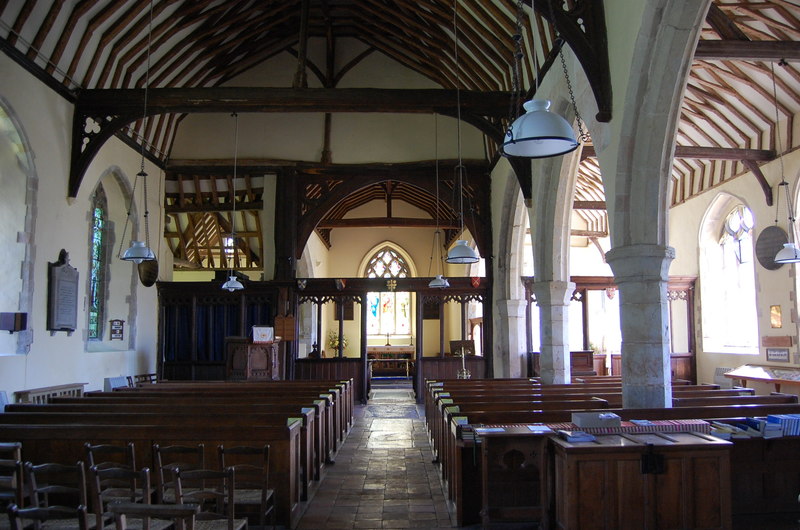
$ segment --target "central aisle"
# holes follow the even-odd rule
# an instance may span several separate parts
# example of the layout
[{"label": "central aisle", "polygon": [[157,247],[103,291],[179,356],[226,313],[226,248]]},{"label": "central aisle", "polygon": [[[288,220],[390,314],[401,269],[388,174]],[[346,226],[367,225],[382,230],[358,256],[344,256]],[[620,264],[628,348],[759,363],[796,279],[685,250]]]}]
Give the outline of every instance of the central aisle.
[{"label": "central aisle", "polygon": [[452,528],[438,473],[440,469],[430,462],[433,458],[425,428],[423,407],[415,405],[410,383],[396,380],[373,380],[368,405],[356,407],[354,426],[336,457],[336,463],[326,469],[326,475],[299,523],[298,530],[345,529],[423,528],[428,529]]}]

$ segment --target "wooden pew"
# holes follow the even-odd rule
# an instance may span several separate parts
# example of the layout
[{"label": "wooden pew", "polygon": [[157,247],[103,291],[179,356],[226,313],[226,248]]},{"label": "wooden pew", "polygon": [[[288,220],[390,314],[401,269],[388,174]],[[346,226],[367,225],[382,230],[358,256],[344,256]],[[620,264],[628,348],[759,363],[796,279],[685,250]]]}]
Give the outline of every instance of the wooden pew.
[{"label": "wooden pew", "polygon": [[681,397],[673,398],[673,407],[695,407],[746,404],[769,404],[792,403],[798,403],[798,396],[791,394],[753,395],[729,396],[721,396],[715,394],[701,397]]},{"label": "wooden pew", "polygon": [[[156,412],[131,412],[126,405],[117,405],[116,410],[105,412],[79,410],[72,412],[59,411],[9,412],[0,415],[0,426],[33,424],[44,425],[71,424],[104,426],[109,425],[121,425],[180,426],[191,428],[200,423],[219,426],[239,427],[252,425],[257,426],[281,426],[299,417],[303,422],[300,437],[300,462],[301,500],[307,500],[310,484],[315,472],[314,453],[314,410],[309,408],[288,413],[272,412],[249,413],[239,410],[234,414],[230,414],[230,410],[213,413],[207,410]],[[152,461],[149,466],[155,470],[155,465]]]},{"label": "wooden pew", "polygon": [[335,451],[352,425],[352,413],[353,401],[351,395],[343,383],[318,382],[298,382],[302,384],[279,381],[261,384],[261,382],[241,383],[227,383],[223,382],[213,383],[202,382],[196,385],[191,382],[182,383],[178,386],[159,383],[145,387],[119,389],[111,393],[89,392],[84,395],[91,398],[112,395],[134,395],[142,397],[153,397],[166,399],[185,398],[205,399],[212,394],[216,397],[250,396],[254,399],[272,396],[291,397],[310,397],[309,393],[329,394],[332,402],[334,427],[336,436],[332,443]]},{"label": "wooden pew", "polygon": [[171,394],[167,397],[163,394],[153,395],[145,392],[129,393],[90,393],[84,398],[57,398],[52,401],[53,404],[80,403],[88,400],[92,402],[113,404],[126,403],[167,403],[178,406],[216,403],[227,406],[234,410],[242,404],[271,404],[275,403],[290,404],[304,404],[308,406],[315,401],[325,401],[325,406],[322,411],[322,423],[324,427],[325,453],[326,461],[332,461],[333,456],[339,445],[340,424],[337,420],[339,416],[334,408],[335,402],[329,393],[319,393],[312,391],[304,393],[295,393],[289,396],[272,394],[266,395],[259,393],[235,394],[207,394],[202,396],[195,394],[184,395],[178,394]]},{"label": "wooden pew", "polygon": [[[339,388],[342,402],[342,414],[347,423],[347,429],[351,426],[354,413],[355,391],[353,379],[347,380],[309,381],[184,381],[161,381],[154,385],[145,385],[142,390],[150,392],[183,392],[195,389],[229,392],[260,390],[279,389],[284,390],[289,389],[291,393],[301,389],[319,389],[326,390],[332,387]],[[117,391],[127,392],[136,391],[135,389],[121,388]]]},{"label": "wooden pew", "polygon": [[68,424],[46,425],[33,424],[23,425],[7,425],[0,429],[0,441],[18,441],[22,443],[23,459],[27,461],[71,463],[84,459],[84,443],[89,442],[95,444],[119,444],[133,441],[139,462],[152,462],[152,444],[168,445],[172,444],[189,445],[204,443],[207,451],[206,461],[215,462],[217,445],[255,445],[270,444],[273,457],[270,478],[270,487],[276,490],[277,523],[293,528],[299,522],[301,485],[299,480],[301,423],[299,419],[286,425],[269,427],[254,426],[236,427],[201,424],[192,427],[168,425],[84,425]]},{"label": "wooden pew", "polygon": [[[445,479],[448,500],[455,515],[457,526],[480,523],[481,489],[481,468],[480,453],[475,446],[474,424],[487,426],[507,424],[546,423],[570,422],[572,411],[541,411],[537,412],[515,411],[474,412],[467,416],[451,415],[448,433],[451,440],[450,453],[441,455],[443,459],[449,460],[448,473]],[[607,409],[602,412],[614,412],[624,420],[638,419],[661,420],[694,419],[739,419],[747,417],[763,417],[771,414],[800,413],[800,403],[784,403],[768,404],[748,404],[721,406],[706,406],[654,409]]]},{"label": "wooden pew", "polygon": [[[208,415],[230,414],[230,406],[210,403],[177,405],[173,403],[166,403],[162,401],[141,403],[97,403],[97,399],[79,401],[75,403],[57,403],[45,405],[29,404],[21,404],[9,405],[5,411],[17,413],[69,413],[82,412],[91,414],[115,412],[128,413],[172,414],[178,413],[193,415]],[[317,400],[308,407],[295,404],[270,403],[266,404],[245,404],[237,405],[238,414],[283,413],[288,416],[302,415],[304,422],[301,440],[311,439],[310,449],[302,444],[302,461],[311,471],[308,475],[308,480],[317,481],[321,479],[322,468],[326,461],[326,447],[324,426],[322,420],[322,413],[327,405],[324,400]],[[309,418],[308,414],[309,410],[313,413]]]}]

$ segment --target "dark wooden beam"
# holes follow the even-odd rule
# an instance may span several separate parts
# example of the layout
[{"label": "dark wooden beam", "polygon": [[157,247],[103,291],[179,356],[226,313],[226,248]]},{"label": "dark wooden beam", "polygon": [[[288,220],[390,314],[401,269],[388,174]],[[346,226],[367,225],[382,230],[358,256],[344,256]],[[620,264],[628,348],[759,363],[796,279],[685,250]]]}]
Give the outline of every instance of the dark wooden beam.
[{"label": "dark wooden beam", "polygon": [[694,60],[734,60],[767,61],[776,62],[781,60],[792,61],[800,61],[800,41],[753,41],[731,40],[700,40],[694,55]]},{"label": "dark wooden beam", "polygon": [[592,237],[602,238],[608,236],[608,232],[604,231],[597,231],[585,230],[572,229],[570,232],[570,236],[579,237],[587,237],[594,238]]},{"label": "dark wooden beam", "polygon": [[[437,161],[431,160],[389,163],[339,164],[329,164],[314,162],[283,160],[249,159],[237,159],[237,167],[240,173],[243,171],[248,174],[269,173],[284,171],[290,177],[308,177],[323,180],[334,178],[377,177],[396,177],[400,174],[407,176],[431,177],[435,174]],[[176,180],[176,175],[182,174],[202,177],[233,173],[233,159],[194,160],[178,159],[170,161],[165,170],[167,180]],[[462,163],[471,177],[484,178],[488,173],[488,164],[485,160],[463,159]],[[451,175],[459,162],[454,159],[440,159],[438,163],[440,173]]]},{"label": "dark wooden beam", "polygon": [[[215,87],[211,88],[155,88],[149,90],[147,114],[151,115],[174,112],[183,113],[247,112],[342,112],[443,113],[455,116],[457,102],[455,90],[442,89],[312,88],[254,87]],[[92,89],[80,91],[78,105],[83,106],[86,111],[107,115],[131,115],[138,119],[142,114],[144,89]],[[482,115],[503,117],[508,113],[509,92],[502,91],[486,92],[461,90],[461,111]]]},{"label": "dark wooden beam", "polygon": [[770,185],[758,166],[754,160],[742,160],[743,164],[752,172],[761,187],[764,194],[765,194],[766,203],[769,207],[773,205],[773,192]]},{"label": "dark wooden beam", "polygon": [[[775,160],[777,157],[776,151],[772,150],[748,149],[696,146],[676,146],[674,158],[695,159],[724,160],[748,160],[764,162]],[[596,157],[595,147],[591,145],[587,145],[582,148],[581,157],[586,158]]]},{"label": "dark wooden beam", "polygon": [[711,1],[706,18],[706,21],[723,40],[737,40],[748,41],[750,40],[744,32],[736,25],[734,21],[727,16],[723,10]]},{"label": "dark wooden beam", "polygon": [[408,228],[436,228],[436,226],[443,229],[460,229],[460,224],[455,220],[441,220],[437,223],[435,219],[415,218],[381,217],[373,217],[369,218],[324,219],[317,225],[316,229],[351,228],[395,227]]},{"label": "dark wooden beam", "polygon": [[561,0],[524,0],[526,4],[530,5],[554,26],[573,51],[581,64],[594,94],[598,109],[596,120],[607,123],[612,118],[612,89],[608,53],[608,40],[605,19],[604,2],[600,0],[575,0],[566,4]]},{"label": "dark wooden beam", "polygon": [[573,202],[573,209],[578,210],[606,210],[606,201],[583,201],[577,200]]},{"label": "dark wooden beam", "polygon": [[[282,88],[215,87],[211,88],[155,88],[148,91],[147,115],[170,113],[289,112],[328,112],[435,113],[456,117],[458,113],[456,90],[422,89],[383,89],[361,88],[337,89],[327,88],[305,89]],[[73,117],[72,146],[68,196],[76,197],[84,174],[93,158],[108,139],[130,123],[142,118],[144,102],[144,89],[88,89],[79,92]],[[501,91],[487,92],[460,90],[460,108],[462,119],[496,141],[502,139],[503,133],[495,122],[507,115],[510,93]],[[86,127],[91,120],[93,127]],[[496,118],[490,121],[485,117]]]},{"label": "dark wooden beam", "polygon": [[[165,213],[197,213],[220,212],[225,212],[232,211],[232,203],[216,204],[204,204],[199,205],[195,204],[179,205],[167,205],[164,209]],[[252,202],[245,202],[236,204],[237,211],[262,210],[264,205],[263,201],[254,201]]]}]

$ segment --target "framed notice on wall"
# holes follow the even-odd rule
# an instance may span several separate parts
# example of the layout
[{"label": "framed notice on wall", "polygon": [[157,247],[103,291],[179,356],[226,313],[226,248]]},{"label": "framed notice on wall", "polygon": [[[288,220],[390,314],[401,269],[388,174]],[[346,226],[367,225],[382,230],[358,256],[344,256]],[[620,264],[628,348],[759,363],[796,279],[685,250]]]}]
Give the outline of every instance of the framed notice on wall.
[{"label": "framed notice on wall", "polygon": [[63,248],[59,254],[58,261],[48,263],[48,293],[47,316],[47,328],[52,335],[59,331],[65,331],[69,336],[77,327],[77,312],[78,286],[79,275],[77,270],[69,264],[69,255]]}]

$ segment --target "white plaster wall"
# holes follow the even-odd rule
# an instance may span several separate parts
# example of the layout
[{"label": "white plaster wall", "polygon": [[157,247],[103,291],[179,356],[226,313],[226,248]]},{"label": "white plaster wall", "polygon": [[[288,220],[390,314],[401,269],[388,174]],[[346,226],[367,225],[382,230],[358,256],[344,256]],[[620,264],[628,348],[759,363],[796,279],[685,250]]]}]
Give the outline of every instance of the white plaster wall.
[{"label": "white plaster wall", "polygon": [[[755,213],[755,240],[763,229],[775,223],[776,211],[775,206],[767,206],[763,192],[752,174],[746,173],[723,185],[702,194],[684,204],[673,207],[670,211],[670,245],[676,249],[676,257],[670,269],[670,275],[695,276],[699,274],[699,232],[705,215],[714,198],[721,192],[726,192],[742,200]],[[776,271],[770,271],[755,263],[759,337],[792,335],[797,338],[797,310],[794,266],[785,265]],[[761,347],[758,355],[723,354],[711,351],[704,351],[702,341],[698,341],[697,347],[698,351],[697,364],[699,382],[713,381],[715,367],[734,367],[747,363],[786,365],[785,363],[767,363],[765,348]],[[800,152],[796,151],[784,157],[785,175],[795,198],[797,187],[797,176],[800,169]],[[761,166],[762,171],[775,190],[780,179],[780,165],[777,160]],[[777,330],[770,327],[769,310],[770,305],[782,306],[783,327]],[[780,197],[779,226],[787,230],[787,217],[784,197]],[[796,345],[791,350],[793,367],[798,365]],[[762,384],[758,389],[759,393],[767,393],[775,389]],[[784,391],[797,392],[797,388],[786,387]],[[696,296],[700,296],[699,283],[696,289]],[[702,311],[702,298],[699,302]]]},{"label": "white plaster wall", "polygon": [[[0,389],[10,394],[16,390],[73,382],[87,382],[87,389],[102,389],[104,377],[151,371],[155,368],[157,318],[155,288],[143,288],[136,282],[136,296],[140,314],[134,331],[126,321],[126,334],[136,332],[136,350],[87,353],[84,349],[84,332],[86,325],[85,292],[80,293],[78,303],[78,330],[69,337],[63,331],[52,336],[46,330],[47,262],[56,260],[62,247],[69,252],[71,264],[79,271],[82,290],[88,269],[88,212],[89,196],[101,175],[111,166],[120,166],[128,178],[139,170],[139,161],[137,153],[115,139],[110,140],[94,160],[87,172],[77,198],[73,201],[66,199],[71,143],[72,105],[36,80],[7,57],[0,53],[0,94],[10,105],[28,140],[39,182],[36,208],[36,231],[33,237],[36,260],[33,273],[32,311],[27,324],[33,332],[33,341],[29,355],[0,356]],[[150,205],[158,204],[158,171],[148,163],[146,167],[152,178],[150,185]],[[161,230],[159,210],[154,207],[151,211],[151,238]]]}]

